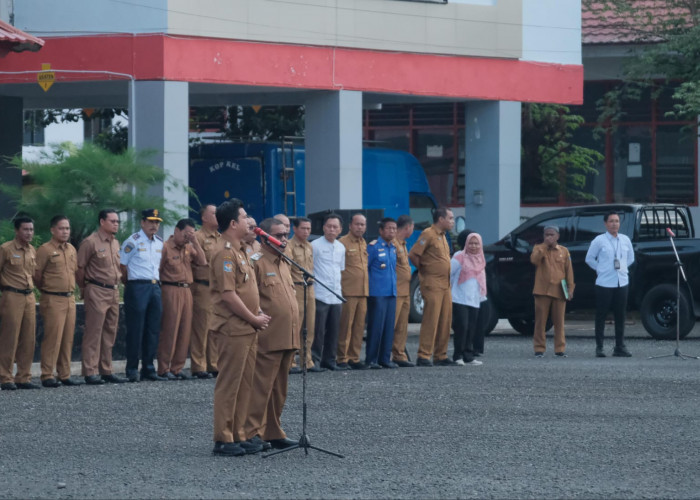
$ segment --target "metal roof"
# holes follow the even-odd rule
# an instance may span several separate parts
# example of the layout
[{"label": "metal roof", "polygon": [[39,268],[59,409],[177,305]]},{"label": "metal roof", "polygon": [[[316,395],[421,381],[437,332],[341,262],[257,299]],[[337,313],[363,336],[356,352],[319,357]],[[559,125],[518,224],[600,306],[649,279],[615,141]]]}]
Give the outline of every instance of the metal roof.
[{"label": "metal roof", "polygon": [[28,34],[1,20],[0,21],[0,49],[8,49],[15,52],[29,51],[36,52],[46,43],[41,39]]}]

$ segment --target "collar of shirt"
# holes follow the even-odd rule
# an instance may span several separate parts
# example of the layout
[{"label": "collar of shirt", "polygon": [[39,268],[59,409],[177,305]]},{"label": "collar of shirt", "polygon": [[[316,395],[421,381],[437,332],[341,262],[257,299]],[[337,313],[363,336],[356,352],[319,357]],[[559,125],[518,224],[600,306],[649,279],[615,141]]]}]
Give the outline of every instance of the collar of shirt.
[{"label": "collar of shirt", "polygon": [[207,239],[211,237],[217,239],[222,235],[216,230],[210,230],[202,225],[201,230]]},{"label": "collar of shirt", "polygon": [[108,233],[104,231],[100,228],[97,232],[98,237],[101,241],[110,242],[114,239],[114,235]]},{"label": "collar of shirt", "polygon": [[445,231],[441,230],[435,223],[431,226],[438,236],[441,236],[445,234]]},{"label": "collar of shirt", "polygon": [[387,247],[394,247],[393,240],[392,242],[388,242],[384,240],[380,235],[377,239],[377,242],[381,245]]},{"label": "collar of shirt", "polygon": [[20,244],[16,239],[13,239],[14,247],[17,250],[24,250],[31,246],[31,244],[29,243],[25,245]]},{"label": "collar of shirt", "polygon": [[69,242],[60,243],[56,242],[53,238],[51,239],[50,239],[48,243],[54,248],[58,250],[64,251],[67,249],[68,243]]}]

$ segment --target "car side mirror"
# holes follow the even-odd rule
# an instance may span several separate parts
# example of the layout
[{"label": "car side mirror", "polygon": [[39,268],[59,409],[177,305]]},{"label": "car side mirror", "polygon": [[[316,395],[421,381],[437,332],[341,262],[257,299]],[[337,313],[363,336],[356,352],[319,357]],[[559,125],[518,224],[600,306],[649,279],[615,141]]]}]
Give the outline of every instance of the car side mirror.
[{"label": "car side mirror", "polygon": [[455,230],[457,234],[461,233],[466,227],[466,221],[465,217],[461,216],[457,216],[455,219]]},{"label": "car side mirror", "polygon": [[515,249],[516,239],[517,239],[513,233],[510,233],[504,237],[504,246],[507,248],[512,250]]}]

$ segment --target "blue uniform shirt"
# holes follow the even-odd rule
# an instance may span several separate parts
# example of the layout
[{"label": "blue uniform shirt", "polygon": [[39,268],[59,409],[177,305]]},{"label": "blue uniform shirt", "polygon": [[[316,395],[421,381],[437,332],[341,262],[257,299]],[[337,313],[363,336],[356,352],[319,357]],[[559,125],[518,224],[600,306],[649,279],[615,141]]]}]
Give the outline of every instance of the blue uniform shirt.
[{"label": "blue uniform shirt", "polygon": [[397,296],[396,257],[396,248],[393,243],[389,243],[379,237],[376,241],[372,242],[367,246],[368,258],[369,288],[369,296]]},{"label": "blue uniform shirt", "polygon": [[159,269],[163,246],[163,240],[157,234],[151,241],[141,229],[138,233],[135,233],[125,240],[120,251],[120,263],[128,269],[128,280],[159,280]]}]

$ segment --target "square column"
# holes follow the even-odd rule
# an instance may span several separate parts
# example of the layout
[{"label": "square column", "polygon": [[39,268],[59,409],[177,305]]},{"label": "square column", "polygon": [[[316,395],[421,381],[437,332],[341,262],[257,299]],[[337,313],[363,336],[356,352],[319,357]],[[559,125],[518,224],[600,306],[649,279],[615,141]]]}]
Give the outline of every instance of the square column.
[{"label": "square column", "polygon": [[[5,184],[20,188],[22,184],[22,175],[21,170],[13,167],[7,157],[13,157],[22,154],[23,134],[23,98],[0,96],[0,181]],[[11,199],[6,194],[0,194],[0,217],[9,218],[15,214],[16,207]]]},{"label": "square column", "polygon": [[305,174],[306,202],[306,214],[329,209],[362,209],[362,93],[353,91],[317,92],[306,101],[305,132],[306,170]]},{"label": "square column", "polygon": [[467,104],[466,117],[466,151],[465,214],[467,227],[481,234],[484,244],[493,243],[513,229],[520,223],[520,177],[521,139],[521,103],[500,101],[498,102],[471,102]]}]

